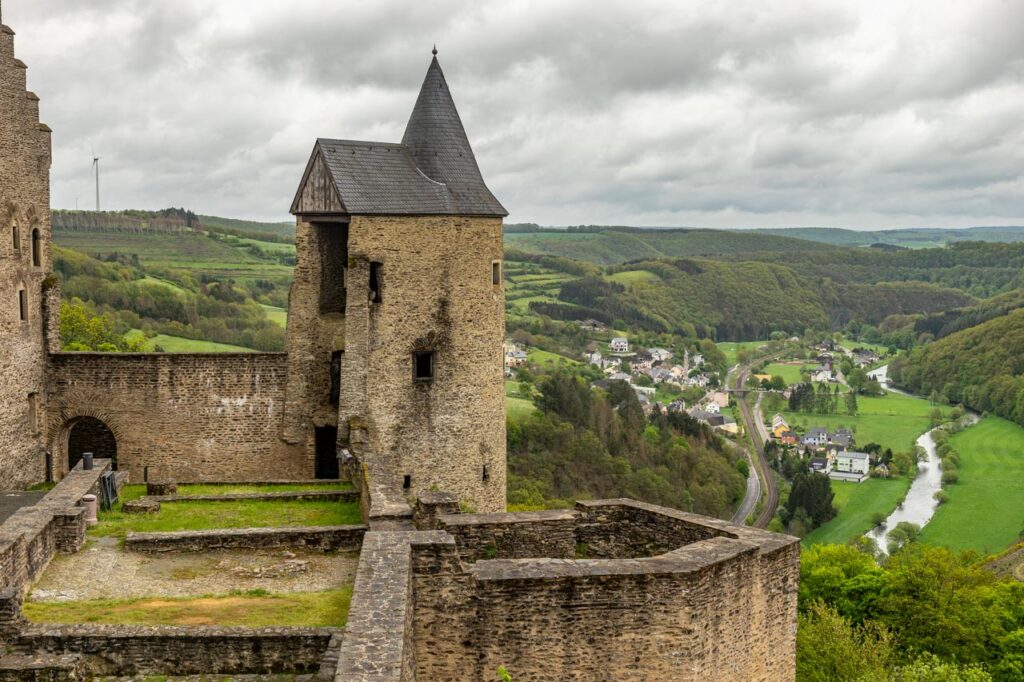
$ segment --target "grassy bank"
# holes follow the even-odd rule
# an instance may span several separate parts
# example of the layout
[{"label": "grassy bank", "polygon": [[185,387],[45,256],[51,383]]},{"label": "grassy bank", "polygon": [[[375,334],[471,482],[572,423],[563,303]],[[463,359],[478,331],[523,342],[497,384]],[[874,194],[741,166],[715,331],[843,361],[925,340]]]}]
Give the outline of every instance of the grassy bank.
[{"label": "grassy bank", "polygon": [[896,479],[869,479],[861,483],[838,481],[832,481],[832,489],[835,495],[834,504],[840,512],[834,519],[816,529],[803,540],[804,547],[814,544],[844,544],[868,531],[873,527],[872,518],[879,513],[887,515],[892,512],[907,493],[912,482],[910,478]]},{"label": "grassy bank", "polygon": [[352,586],[345,586],[337,589],[315,592],[277,594],[259,590],[231,595],[176,598],[148,598],[117,600],[110,599],[56,602],[26,602],[23,607],[24,615],[33,622],[66,624],[87,623],[137,625],[196,625],[257,627],[276,626],[340,626],[345,624],[352,595]]},{"label": "grassy bank", "polygon": [[945,546],[958,550],[974,550],[985,553],[1000,552],[1017,540],[1024,527],[1024,428],[996,416],[986,416],[981,422],[953,436],[949,442],[960,454],[959,483],[945,487],[949,497],[948,502],[939,507],[931,521],[924,527],[920,540],[925,543]]}]

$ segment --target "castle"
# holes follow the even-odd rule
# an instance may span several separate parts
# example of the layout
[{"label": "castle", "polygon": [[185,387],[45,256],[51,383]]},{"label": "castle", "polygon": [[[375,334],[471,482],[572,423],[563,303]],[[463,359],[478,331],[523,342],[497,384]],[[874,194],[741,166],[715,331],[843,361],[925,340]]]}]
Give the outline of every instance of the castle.
[{"label": "castle", "polygon": [[795,539],[628,500],[587,501],[570,510],[505,514],[505,426],[502,350],[504,331],[502,221],[506,211],[485,185],[435,52],[400,144],[318,138],[293,201],[297,255],[289,307],[287,352],[242,354],[76,353],[59,350],[59,284],[51,273],[49,200],[50,130],[39,122],[38,98],[26,89],[26,66],[14,56],[14,32],[4,25],[0,39],[0,199],[5,235],[0,242],[0,489],[19,489],[44,480],[61,481],[45,504],[0,527],[0,634],[56,653],[83,652],[137,672],[167,673],[148,655],[156,640],[166,656],[182,646],[178,671],[197,659],[228,673],[271,670],[266,638],[235,655],[225,634],[190,631],[186,648],[179,633],[97,630],[85,625],[34,635],[19,617],[21,597],[55,551],[77,552],[85,535],[79,498],[95,484],[78,462],[89,451],[135,481],[255,481],[344,477],[356,483],[363,512],[359,573],[336,663],[336,680],[490,680],[499,665],[508,665],[518,680],[583,679],[791,679],[794,673],[797,546]]}]

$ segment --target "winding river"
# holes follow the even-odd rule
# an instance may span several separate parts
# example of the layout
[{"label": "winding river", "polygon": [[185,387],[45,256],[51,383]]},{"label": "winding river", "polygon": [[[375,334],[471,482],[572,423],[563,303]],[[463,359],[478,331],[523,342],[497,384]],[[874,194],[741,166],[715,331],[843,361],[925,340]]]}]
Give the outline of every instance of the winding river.
[{"label": "winding river", "polygon": [[[918,464],[918,474],[913,482],[903,503],[890,514],[883,526],[877,527],[867,534],[876,541],[881,551],[886,553],[889,531],[901,522],[907,521],[922,527],[930,521],[938,505],[933,495],[942,488],[941,479],[940,459],[937,455],[932,429],[919,437],[915,442],[927,452],[927,459]],[[869,376],[876,379],[886,390],[905,395],[912,395],[890,386],[886,365],[870,372]],[[973,421],[977,421],[977,415],[971,414]]]}]

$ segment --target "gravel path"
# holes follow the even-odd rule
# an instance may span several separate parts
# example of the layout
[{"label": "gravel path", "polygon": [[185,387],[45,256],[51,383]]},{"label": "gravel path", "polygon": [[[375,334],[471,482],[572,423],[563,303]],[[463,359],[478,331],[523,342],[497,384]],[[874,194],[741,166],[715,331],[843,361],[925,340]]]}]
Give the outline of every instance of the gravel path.
[{"label": "gravel path", "polygon": [[222,550],[196,554],[192,553],[151,555],[126,552],[119,547],[116,537],[92,539],[75,555],[57,555],[29,595],[28,601],[60,601],[139,597],[220,595],[236,590],[264,589],[270,592],[309,592],[326,590],[353,583],[358,562],[358,553],[332,553],[279,549],[255,550]]}]

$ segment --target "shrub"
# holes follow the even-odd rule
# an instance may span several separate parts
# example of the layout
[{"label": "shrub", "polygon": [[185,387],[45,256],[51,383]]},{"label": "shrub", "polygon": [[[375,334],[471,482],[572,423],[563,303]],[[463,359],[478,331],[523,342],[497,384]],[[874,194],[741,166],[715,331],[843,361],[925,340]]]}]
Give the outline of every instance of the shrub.
[{"label": "shrub", "polygon": [[947,470],[943,472],[941,480],[943,485],[953,485],[957,483],[959,479],[959,475],[957,470],[953,469],[954,470]]},{"label": "shrub", "polygon": [[934,493],[933,498],[939,505],[941,505],[947,502],[949,498],[949,496],[947,492],[943,490],[939,490]]}]

